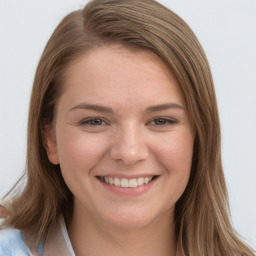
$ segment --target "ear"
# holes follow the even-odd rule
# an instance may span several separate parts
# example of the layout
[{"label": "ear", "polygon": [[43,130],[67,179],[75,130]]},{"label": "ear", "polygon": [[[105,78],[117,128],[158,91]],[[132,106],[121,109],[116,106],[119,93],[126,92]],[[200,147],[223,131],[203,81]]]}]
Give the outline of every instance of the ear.
[{"label": "ear", "polygon": [[47,154],[49,160],[52,164],[57,165],[59,164],[59,159],[56,140],[56,135],[55,130],[53,125],[52,124],[50,125],[46,125],[44,126],[42,134],[43,134],[43,144]]}]

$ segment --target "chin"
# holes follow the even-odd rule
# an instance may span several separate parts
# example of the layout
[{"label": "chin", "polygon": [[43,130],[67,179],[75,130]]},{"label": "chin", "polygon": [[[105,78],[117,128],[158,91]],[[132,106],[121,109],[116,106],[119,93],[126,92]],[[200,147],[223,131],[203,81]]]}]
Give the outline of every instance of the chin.
[{"label": "chin", "polygon": [[163,214],[159,214],[155,213],[153,209],[143,209],[126,208],[122,209],[119,209],[111,213],[110,211],[107,215],[105,211],[104,217],[103,215],[104,220],[103,221],[113,227],[113,228],[127,230],[133,230],[138,229],[145,228],[156,223],[158,223],[159,217]]}]

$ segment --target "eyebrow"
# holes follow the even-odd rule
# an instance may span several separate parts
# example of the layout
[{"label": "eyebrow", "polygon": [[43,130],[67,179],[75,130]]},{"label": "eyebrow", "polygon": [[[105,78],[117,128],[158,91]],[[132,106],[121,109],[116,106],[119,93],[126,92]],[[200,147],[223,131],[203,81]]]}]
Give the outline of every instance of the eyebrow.
[{"label": "eyebrow", "polygon": [[149,112],[154,112],[170,109],[178,109],[185,110],[185,108],[183,106],[176,103],[165,103],[167,104],[162,104],[148,107],[146,110],[146,112],[151,113]]},{"label": "eyebrow", "polygon": [[[71,111],[79,109],[91,110],[99,112],[107,113],[112,114],[114,113],[114,110],[112,108],[100,105],[84,103],[80,103],[69,110]],[[179,109],[184,110],[185,108],[181,105],[174,103],[165,103],[167,104],[162,104],[148,107],[145,111],[147,113],[160,111],[170,109]]]},{"label": "eyebrow", "polygon": [[70,109],[70,111],[72,111],[78,109],[93,110],[99,112],[108,113],[112,113],[114,112],[113,109],[110,108],[105,106],[93,104],[83,103],[81,103],[77,105]]}]

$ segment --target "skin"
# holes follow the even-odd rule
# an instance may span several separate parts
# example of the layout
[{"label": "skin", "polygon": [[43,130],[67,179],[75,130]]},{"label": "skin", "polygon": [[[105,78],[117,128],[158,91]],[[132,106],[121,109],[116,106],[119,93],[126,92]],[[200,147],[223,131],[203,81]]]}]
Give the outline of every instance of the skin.
[{"label": "skin", "polygon": [[[59,164],[65,181],[74,196],[74,212],[68,232],[75,252],[78,256],[89,255],[133,256],[154,255],[168,256],[175,255],[177,241],[174,232],[175,227],[174,218],[174,212],[175,204],[185,190],[189,178],[193,151],[194,134],[177,81],[162,61],[153,53],[146,51],[130,49],[119,45],[109,45],[89,51],[73,62],[66,74],[65,91],[57,104],[54,123],[47,137],[47,151],[49,159],[53,164]],[[145,192],[133,195],[119,194],[107,189],[97,176],[132,177],[157,175],[157,178]],[[88,108],[88,103],[109,108]]]}]

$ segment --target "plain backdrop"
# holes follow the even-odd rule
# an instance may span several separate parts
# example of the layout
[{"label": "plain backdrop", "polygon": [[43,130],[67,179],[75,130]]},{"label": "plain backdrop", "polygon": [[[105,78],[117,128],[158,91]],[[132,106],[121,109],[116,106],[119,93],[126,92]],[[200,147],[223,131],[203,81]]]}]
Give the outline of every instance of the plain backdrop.
[{"label": "plain backdrop", "polygon": [[[232,218],[235,228],[249,244],[256,248],[256,131],[256,0],[166,0],[160,1],[179,14],[192,28],[198,37],[206,52],[212,69],[216,90],[222,127],[222,152],[224,168],[229,194]],[[31,88],[36,67],[40,56],[46,43],[54,29],[63,17],[71,11],[82,7],[88,1],[78,0],[0,0],[0,197],[6,193],[17,179],[25,167],[26,133],[27,113]]]}]

